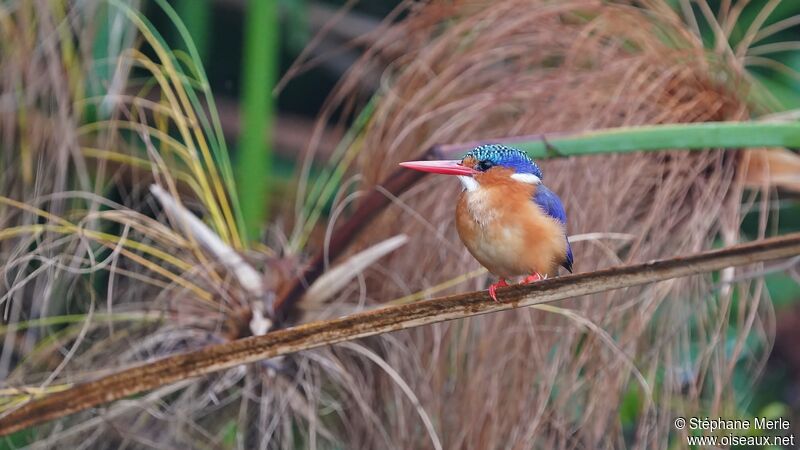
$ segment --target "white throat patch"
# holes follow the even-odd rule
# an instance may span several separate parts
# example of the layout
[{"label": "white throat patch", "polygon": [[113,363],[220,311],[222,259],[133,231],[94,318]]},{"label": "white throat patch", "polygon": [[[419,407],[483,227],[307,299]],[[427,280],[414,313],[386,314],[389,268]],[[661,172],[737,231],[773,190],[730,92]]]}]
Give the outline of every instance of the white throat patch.
[{"label": "white throat patch", "polygon": [[480,185],[472,176],[463,175],[459,175],[458,177],[462,184],[465,190],[469,192],[473,192],[479,189]]},{"label": "white throat patch", "polygon": [[536,185],[541,184],[541,179],[537,176],[533,174],[527,173],[516,173],[512,175],[511,174],[511,178],[517,181],[525,183],[530,184]]}]

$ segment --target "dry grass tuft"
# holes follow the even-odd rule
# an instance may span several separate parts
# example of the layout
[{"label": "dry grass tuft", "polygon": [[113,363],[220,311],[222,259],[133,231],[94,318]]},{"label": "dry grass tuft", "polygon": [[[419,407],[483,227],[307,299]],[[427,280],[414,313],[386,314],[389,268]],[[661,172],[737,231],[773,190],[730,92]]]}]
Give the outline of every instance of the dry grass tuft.
[{"label": "dry grass tuft", "polygon": [[[243,285],[241,272],[219,253],[243,250],[225,145],[221,140],[208,85],[193,56],[173,53],[138,10],[140,3],[98,0],[82,2],[23,0],[0,5],[0,102],[0,159],[0,313],[5,313],[0,331],[0,412],[37,395],[147,360],[251,334],[252,308],[266,299],[250,293],[260,280]],[[189,442],[221,442],[227,422],[203,428],[193,413],[218,408],[220,399],[239,392],[244,369],[199,381],[190,381],[114,407],[104,414],[85,413],[34,431],[39,445],[64,447],[122,445],[147,446],[158,440],[163,445],[187,446]],[[148,191],[153,182],[207,222],[206,232],[219,237],[215,242],[203,241],[202,228],[167,210]],[[264,271],[265,298],[278,282],[272,255],[252,252],[251,261]],[[166,416],[157,410],[168,403],[176,409]],[[141,430],[140,424],[160,424]]]}]

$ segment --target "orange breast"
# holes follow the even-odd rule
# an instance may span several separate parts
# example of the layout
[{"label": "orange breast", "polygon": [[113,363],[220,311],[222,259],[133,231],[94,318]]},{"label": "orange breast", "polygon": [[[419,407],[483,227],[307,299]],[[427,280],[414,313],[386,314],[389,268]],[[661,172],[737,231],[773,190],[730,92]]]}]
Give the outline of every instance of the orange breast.
[{"label": "orange breast", "polygon": [[506,278],[535,273],[556,275],[560,264],[566,259],[566,241],[563,226],[554,219],[544,214],[532,200],[535,189],[534,185],[519,182],[510,178],[508,169],[496,168],[475,177],[480,186],[477,190],[463,192],[459,198],[456,211],[456,223],[459,236],[472,255],[493,274]]}]

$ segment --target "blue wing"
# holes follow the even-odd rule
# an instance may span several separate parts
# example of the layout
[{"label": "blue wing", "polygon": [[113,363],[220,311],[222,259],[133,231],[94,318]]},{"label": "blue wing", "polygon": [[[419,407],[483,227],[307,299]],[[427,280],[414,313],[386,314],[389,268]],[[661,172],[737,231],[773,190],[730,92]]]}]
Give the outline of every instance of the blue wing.
[{"label": "blue wing", "polygon": [[[566,227],[566,214],[562,203],[558,196],[543,185],[539,184],[537,187],[533,200],[546,214],[555,219]],[[573,256],[570,244],[567,238],[567,248],[566,260],[562,265],[572,274]]]}]

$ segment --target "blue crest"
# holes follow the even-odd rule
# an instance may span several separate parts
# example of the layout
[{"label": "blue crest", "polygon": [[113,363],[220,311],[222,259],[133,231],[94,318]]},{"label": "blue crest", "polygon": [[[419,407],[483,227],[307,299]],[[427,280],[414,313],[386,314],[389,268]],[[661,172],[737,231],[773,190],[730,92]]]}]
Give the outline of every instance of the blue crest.
[{"label": "blue crest", "polygon": [[475,159],[485,167],[499,166],[503,167],[512,168],[518,173],[530,173],[542,179],[542,172],[538,165],[523,151],[500,144],[486,144],[477,147],[468,152],[464,157],[471,157]]}]

